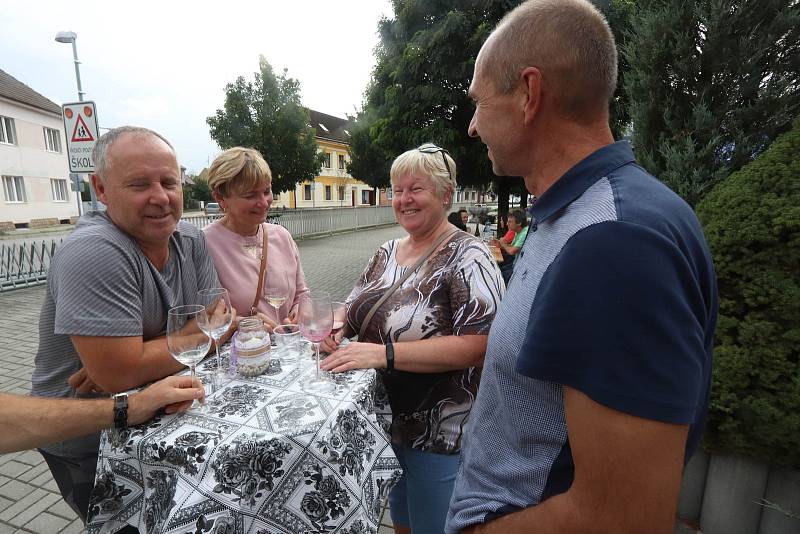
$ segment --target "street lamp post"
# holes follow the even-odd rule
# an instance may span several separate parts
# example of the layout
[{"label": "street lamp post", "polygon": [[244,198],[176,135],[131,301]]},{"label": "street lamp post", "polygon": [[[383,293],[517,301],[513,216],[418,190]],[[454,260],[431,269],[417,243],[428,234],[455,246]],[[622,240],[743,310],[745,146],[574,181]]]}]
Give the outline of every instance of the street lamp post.
[{"label": "street lamp post", "polygon": [[[79,101],[83,102],[85,94],[82,89],[79,66],[80,63],[78,58],[76,42],[77,38],[77,33],[70,31],[59,31],[55,37],[55,41],[62,43],[71,43],[72,47],[75,71],[77,83]],[[94,189],[90,183],[91,207],[92,211],[97,211],[97,201]],[[79,192],[79,200],[81,197],[81,192]],[[69,136],[69,131],[64,133]],[[80,207],[79,209],[79,216],[80,214]]]}]

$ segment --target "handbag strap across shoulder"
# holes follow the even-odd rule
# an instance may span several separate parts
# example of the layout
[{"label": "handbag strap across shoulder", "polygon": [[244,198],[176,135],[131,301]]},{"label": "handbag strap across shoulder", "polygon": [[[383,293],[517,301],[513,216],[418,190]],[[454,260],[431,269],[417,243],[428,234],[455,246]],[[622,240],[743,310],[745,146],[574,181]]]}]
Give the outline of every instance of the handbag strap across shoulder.
[{"label": "handbag strap across shoulder", "polygon": [[263,231],[263,241],[259,274],[258,283],[255,298],[250,310],[250,315],[252,316],[256,315],[257,309],[263,290],[263,284],[266,273],[267,267],[268,241],[268,228],[264,223],[261,227]]},{"label": "handbag strap across shoulder", "polygon": [[371,308],[362,322],[358,338],[363,340],[366,329],[378,309],[402,284],[409,277],[428,259],[439,246],[450,237],[459,231],[457,229],[443,235],[432,244],[420,257],[413,266],[408,269],[392,286],[385,291],[383,295]]}]

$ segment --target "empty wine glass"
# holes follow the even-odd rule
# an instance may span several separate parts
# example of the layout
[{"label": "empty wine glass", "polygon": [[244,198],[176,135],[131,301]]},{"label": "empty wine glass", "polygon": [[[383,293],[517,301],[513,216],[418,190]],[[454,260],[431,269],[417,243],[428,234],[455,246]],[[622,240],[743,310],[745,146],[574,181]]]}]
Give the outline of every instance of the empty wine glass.
[{"label": "empty wine glass", "polygon": [[215,375],[215,385],[220,385],[221,381],[225,374],[222,369],[219,348],[220,340],[224,334],[228,331],[232,323],[233,317],[228,291],[223,288],[211,288],[198,291],[199,304],[204,307],[204,312],[198,321],[200,328],[214,340],[216,351],[216,359],[217,369]]},{"label": "empty wine glass", "polygon": [[289,288],[287,273],[282,270],[274,269],[267,274],[264,290],[264,294],[267,301],[275,310],[277,322],[281,323],[280,309],[287,300]]},{"label": "empty wine glass", "polygon": [[[171,308],[168,312],[167,331],[167,341],[168,349],[173,358],[190,369],[192,379],[196,378],[196,365],[203,359],[210,349],[211,340],[209,335],[199,327],[199,323],[205,314],[205,306],[197,305],[183,305]],[[199,405],[196,400],[192,407]]]},{"label": "empty wine glass", "polygon": [[333,323],[333,317],[331,301],[329,295],[322,293],[316,293],[301,300],[298,313],[301,332],[304,337],[312,343],[315,349],[316,372],[314,378],[308,381],[303,387],[308,391],[314,393],[325,393],[334,390],[334,383],[320,371],[319,343],[330,334]]}]

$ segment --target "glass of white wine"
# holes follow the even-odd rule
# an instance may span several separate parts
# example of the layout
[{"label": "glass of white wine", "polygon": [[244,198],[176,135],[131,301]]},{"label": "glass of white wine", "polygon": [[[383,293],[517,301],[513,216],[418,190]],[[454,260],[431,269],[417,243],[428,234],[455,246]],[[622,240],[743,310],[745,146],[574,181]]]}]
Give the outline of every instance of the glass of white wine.
[{"label": "glass of white wine", "polygon": [[[196,378],[196,366],[206,355],[210,349],[211,339],[200,327],[197,321],[201,321],[205,313],[205,307],[201,305],[183,305],[171,308],[168,312],[167,331],[167,341],[168,349],[173,358],[190,369],[191,378]],[[198,402],[194,401],[193,407],[199,406]]]},{"label": "glass of white wine", "polygon": [[286,271],[274,269],[266,276],[264,295],[267,301],[276,311],[276,318],[278,323],[281,323],[281,315],[280,310],[287,300],[289,291],[288,277]]},{"label": "glass of white wine", "polygon": [[228,291],[223,288],[211,288],[198,291],[199,304],[203,306],[205,313],[198,318],[200,328],[214,340],[216,351],[216,361],[217,367],[215,375],[215,385],[220,386],[225,375],[221,366],[221,361],[219,349],[220,340],[230,328],[233,318],[232,310]]}]

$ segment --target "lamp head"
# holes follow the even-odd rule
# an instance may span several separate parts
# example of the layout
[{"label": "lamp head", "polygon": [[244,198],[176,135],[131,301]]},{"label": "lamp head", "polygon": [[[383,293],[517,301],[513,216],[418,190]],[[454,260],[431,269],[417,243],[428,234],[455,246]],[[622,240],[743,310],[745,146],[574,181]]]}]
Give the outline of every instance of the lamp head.
[{"label": "lamp head", "polygon": [[59,31],[55,37],[55,41],[62,43],[71,43],[75,41],[77,37],[77,33],[70,31]]}]

